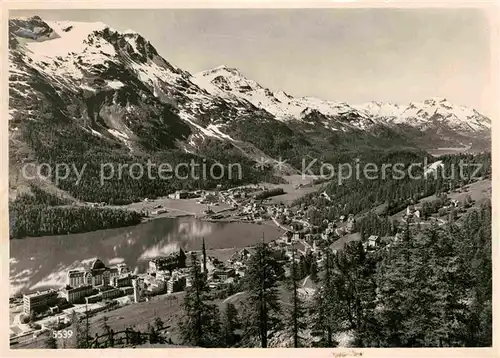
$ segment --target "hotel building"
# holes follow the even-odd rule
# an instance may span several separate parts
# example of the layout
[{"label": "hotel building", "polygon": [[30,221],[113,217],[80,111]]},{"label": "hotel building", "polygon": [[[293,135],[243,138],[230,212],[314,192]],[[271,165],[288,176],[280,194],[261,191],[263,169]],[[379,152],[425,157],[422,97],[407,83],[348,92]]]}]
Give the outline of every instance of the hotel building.
[{"label": "hotel building", "polygon": [[38,292],[34,293],[23,296],[23,310],[26,315],[30,314],[32,310],[35,311],[42,311],[49,308],[51,305],[55,305],[58,300],[58,291],[51,289],[46,291]]},{"label": "hotel building", "polygon": [[118,287],[132,286],[132,276],[129,271],[128,273],[120,274],[119,276],[115,276],[111,278],[111,286]]},{"label": "hotel building", "polygon": [[182,268],[186,268],[186,256],[183,250],[181,248],[178,253],[174,253],[169,255],[165,257],[160,257],[153,259],[149,261],[149,271],[153,273],[153,272],[164,271],[171,271],[175,269]]},{"label": "hotel building", "polygon": [[115,298],[123,295],[123,291],[122,290],[117,288],[105,287],[106,288],[102,288],[101,292],[100,292],[96,294],[85,298],[86,303],[94,303],[102,300]]},{"label": "hotel building", "polygon": [[114,277],[119,276],[128,272],[127,268],[124,264],[120,264],[114,267],[106,267],[100,259],[96,259],[88,269],[80,270],[69,270],[67,276],[67,284],[71,287],[77,287],[85,285],[90,285],[94,287],[104,286],[108,286]]},{"label": "hotel building", "polygon": [[67,287],[61,290],[63,298],[64,297],[70,303],[76,303],[84,300],[85,297],[90,295],[93,293],[94,289],[91,285],[81,285],[83,286],[75,287]]},{"label": "hotel building", "polygon": [[[171,277],[167,282],[167,293],[170,294],[174,292],[182,291],[187,285],[189,276],[185,274],[182,274],[178,272],[174,272]],[[190,281],[189,284],[190,286]]]}]

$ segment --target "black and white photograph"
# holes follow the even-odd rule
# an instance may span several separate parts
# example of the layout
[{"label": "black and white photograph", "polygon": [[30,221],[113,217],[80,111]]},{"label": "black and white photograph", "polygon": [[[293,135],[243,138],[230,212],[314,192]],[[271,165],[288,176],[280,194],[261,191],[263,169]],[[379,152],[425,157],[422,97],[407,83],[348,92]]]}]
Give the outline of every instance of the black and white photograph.
[{"label": "black and white photograph", "polygon": [[487,8],[371,8],[367,7],[295,8],[38,8],[9,9],[4,15],[8,38],[8,73],[3,75],[8,91],[8,125],[8,203],[8,275],[4,291],[9,293],[9,350],[83,349],[87,350],[149,348],[321,348],[361,350],[365,348],[453,348],[493,346],[492,191],[492,126],[498,115],[492,35],[495,30]]}]

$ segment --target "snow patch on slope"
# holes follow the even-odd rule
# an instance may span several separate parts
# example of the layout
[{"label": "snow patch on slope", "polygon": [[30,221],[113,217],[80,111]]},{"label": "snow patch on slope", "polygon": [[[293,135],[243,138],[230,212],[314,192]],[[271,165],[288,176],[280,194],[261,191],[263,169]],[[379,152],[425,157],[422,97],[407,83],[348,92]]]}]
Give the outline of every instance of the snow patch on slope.
[{"label": "snow patch on slope", "polygon": [[424,172],[424,176],[426,176],[438,170],[438,168],[443,168],[444,166],[442,161],[440,160],[435,162],[434,162],[427,167]]},{"label": "snow patch on slope", "polygon": [[129,136],[127,134],[117,130],[113,129],[108,129],[108,132],[114,136],[120,139],[128,140],[129,138]]},{"label": "snow patch on slope", "polygon": [[233,141],[235,140],[228,135],[222,132],[221,133],[220,127],[221,127],[220,125],[216,125],[210,124],[206,129],[214,133],[219,137],[228,140]]},{"label": "snow patch on slope", "polygon": [[54,57],[59,56],[65,56],[71,53],[83,53],[87,45],[85,41],[92,32],[96,31],[100,31],[108,27],[108,26],[100,22],[92,23],[79,22],[61,21],[45,21],[60,37],[49,41],[37,42],[31,42],[26,45],[32,52],[38,56]]},{"label": "snow patch on slope", "polygon": [[118,89],[123,87],[125,85],[120,81],[114,80],[112,81],[108,81],[107,84],[110,87],[114,89]]},{"label": "snow patch on slope", "polygon": [[[304,114],[306,110],[316,110],[326,116],[336,116],[358,111],[344,102],[328,101],[313,97],[305,97],[295,98],[282,91],[275,93],[256,82],[245,77],[236,69],[225,66],[220,66],[213,69],[195,74],[193,81],[199,86],[214,95],[240,98],[245,100],[275,116],[276,119],[283,121],[303,118]],[[355,113],[362,117],[367,115],[361,113]]]},{"label": "snow patch on slope", "polygon": [[81,84],[80,87],[81,89],[93,92],[95,92],[97,91],[93,88],[85,84]]}]

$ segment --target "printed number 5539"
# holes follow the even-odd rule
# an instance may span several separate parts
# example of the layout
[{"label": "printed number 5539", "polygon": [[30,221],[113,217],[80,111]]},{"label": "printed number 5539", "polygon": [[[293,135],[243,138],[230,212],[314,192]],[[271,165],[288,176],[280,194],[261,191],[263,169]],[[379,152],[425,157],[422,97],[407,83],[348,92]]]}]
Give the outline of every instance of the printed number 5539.
[{"label": "printed number 5539", "polygon": [[56,338],[65,338],[63,339],[69,338],[73,335],[73,331],[71,330],[63,330],[59,331],[53,331],[53,337]]}]

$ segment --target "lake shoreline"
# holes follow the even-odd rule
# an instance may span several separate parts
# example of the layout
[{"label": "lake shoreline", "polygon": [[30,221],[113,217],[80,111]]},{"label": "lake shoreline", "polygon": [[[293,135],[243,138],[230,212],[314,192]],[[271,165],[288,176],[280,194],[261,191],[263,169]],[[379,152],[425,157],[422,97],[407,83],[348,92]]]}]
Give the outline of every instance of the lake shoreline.
[{"label": "lake shoreline", "polygon": [[67,271],[85,267],[96,258],[100,258],[105,264],[111,266],[122,262],[128,265],[132,272],[146,272],[149,260],[155,257],[164,256],[181,249],[185,251],[195,251],[201,249],[203,239],[205,239],[207,251],[222,255],[226,252],[252,246],[261,240],[263,233],[269,242],[281,236],[284,231],[274,225],[258,224],[250,222],[228,221],[210,221],[186,215],[182,217],[170,218],[154,218],[138,225],[76,234],[33,237],[17,240],[9,240],[10,261],[9,266],[10,298],[19,293],[33,292],[47,288],[65,286]]}]

